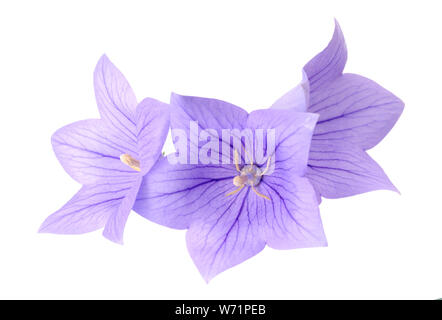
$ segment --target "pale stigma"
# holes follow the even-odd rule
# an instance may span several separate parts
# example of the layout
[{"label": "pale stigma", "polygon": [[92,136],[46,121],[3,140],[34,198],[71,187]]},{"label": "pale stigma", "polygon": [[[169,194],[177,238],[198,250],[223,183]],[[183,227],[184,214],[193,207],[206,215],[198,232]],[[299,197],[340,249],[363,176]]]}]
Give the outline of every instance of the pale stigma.
[{"label": "pale stigma", "polygon": [[140,162],[128,154],[123,154],[121,155],[120,156],[120,160],[125,164],[133,169],[137,171],[140,171]]}]

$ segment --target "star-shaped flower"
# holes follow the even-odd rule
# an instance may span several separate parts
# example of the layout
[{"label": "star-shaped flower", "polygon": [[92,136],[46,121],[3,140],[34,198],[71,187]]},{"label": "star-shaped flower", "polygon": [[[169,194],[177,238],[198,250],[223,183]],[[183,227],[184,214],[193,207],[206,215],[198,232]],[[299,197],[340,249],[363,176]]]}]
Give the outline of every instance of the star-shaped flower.
[{"label": "star-shaped flower", "polygon": [[64,234],[78,234],[93,231],[104,227],[103,235],[114,242],[122,243],[124,227],[140,186],[143,177],[151,168],[159,157],[169,129],[169,105],[147,97],[138,104],[135,96],[126,79],[107,57],[103,56],[99,61],[94,72],[94,84],[97,103],[101,118],[76,122],[60,129],[52,136],[52,142],[55,153],[62,166],[70,176],[83,185],[79,192],[60,209],[48,217],[40,227],[40,232]]},{"label": "star-shaped flower", "polygon": [[[183,142],[176,139],[184,139],[185,150],[179,149],[179,153],[184,153],[184,163],[169,163],[176,160],[174,154],[160,160],[144,178],[134,208],[137,213],[155,222],[172,228],[187,229],[187,243],[190,254],[203,277],[208,281],[219,273],[255,255],[267,245],[277,249],[290,249],[327,245],[313,188],[309,181],[304,177],[312,134],[318,115],[287,110],[258,110],[249,114],[241,108],[220,100],[173,95],[171,99],[171,126],[176,145]],[[198,130],[205,133],[194,139],[191,127],[197,122]],[[233,138],[225,139],[224,130],[229,130]],[[210,153],[210,162],[202,157]],[[258,139],[258,132],[262,133],[262,139]],[[270,137],[273,132],[273,148]],[[235,145],[235,140],[244,142]],[[261,151],[262,157],[256,156]]]},{"label": "star-shaped flower", "polygon": [[337,198],[349,196],[380,189],[397,191],[382,169],[365,151],[377,145],[393,127],[403,110],[404,106],[403,102],[391,93],[371,80],[355,74],[342,73],[347,59],[347,51],[344,37],[338,23],[336,21],[334,34],[328,46],[304,66],[303,73],[303,79],[300,85],[290,91],[271,106],[276,109],[288,109],[316,113],[320,115],[313,135],[306,176],[310,179],[318,195],[318,200],[322,196],[326,198]]}]

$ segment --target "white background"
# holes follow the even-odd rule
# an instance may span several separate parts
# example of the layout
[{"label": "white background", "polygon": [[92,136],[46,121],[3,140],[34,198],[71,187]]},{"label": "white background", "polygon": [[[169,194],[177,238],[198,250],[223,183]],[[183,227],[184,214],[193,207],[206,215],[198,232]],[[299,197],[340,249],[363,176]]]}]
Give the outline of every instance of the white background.
[{"label": "white background", "polygon": [[[0,264],[0,298],[107,298],[174,299],[249,298],[253,299],[366,298],[413,298],[434,299],[442,297],[442,261],[441,162],[442,26],[440,1],[218,1],[108,1],[2,1],[0,5],[0,139],[1,143]],[[369,152],[381,165],[403,195],[380,191],[344,199],[322,201],[321,212],[329,244],[328,248],[279,251],[267,248],[255,257],[205,283],[188,255],[184,240],[185,232],[161,227],[132,212],[127,223],[124,246],[114,244],[101,236],[101,231],[77,236],[37,234],[38,227],[45,218],[64,204],[81,187],[65,173],[53,154],[49,138],[55,130],[77,120],[98,117],[91,76],[99,58],[104,52],[127,77],[139,99],[148,96],[167,102],[171,92],[224,99],[250,111],[267,106],[300,81],[302,66],[326,46],[333,32],[335,16],[345,34],[349,55],[346,72],[358,73],[376,81],[400,97],[406,104],[405,111],[395,127],[381,143]],[[172,150],[169,142],[164,149]]]}]

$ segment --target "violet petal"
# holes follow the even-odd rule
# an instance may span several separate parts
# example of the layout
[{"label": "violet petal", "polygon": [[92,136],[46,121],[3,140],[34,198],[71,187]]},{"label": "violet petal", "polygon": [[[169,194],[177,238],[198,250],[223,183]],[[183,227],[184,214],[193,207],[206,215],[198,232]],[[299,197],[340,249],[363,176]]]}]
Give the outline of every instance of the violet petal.
[{"label": "violet petal", "polygon": [[344,68],[347,60],[347,50],[344,37],[341,29],[337,21],[335,19],[335,28],[333,36],[327,47],[323,51],[318,54],[304,66],[304,71],[306,74],[309,81],[310,91],[310,95],[316,91],[322,86],[332,81],[342,74]]},{"label": "violet petal", "polygon": [[317,192],[326,198],[338,198],[345,197],[381,189],[397,191],[382,169],[367,153],[356,146],[348,144],[318,141],[312,141],[308,167],[306,177],[310,179]]},{"label": "violet petal", "polygon": [[320,117],[317,123],[313,139],[318,140],[350,142],[366,150],[371,148],[381,141],[394,125],[403,111],[404,103],[391,93],[374,82],[361,76],[352,74],[345,74],[326,85],[316,92],[311,94],[310,99],[310,105],[307,111],[320,114]]},{"label": "violet petal", "polygon": [[254,201],[260,205],[260,209],[259,224],[264,235],[263,236],[269,246],[276,249],[288,249],[312,247],[327,246],[327,243],[322,224],[315,192],[311,184],[307,178],[297,176],[292,172],[277,171],[273,174],[265,177],[260,185],[262,192],[269,196],[270,202],[256,196],[252,195]]},{"label": "violet petal", "polygon": [[285,110],[265,109],[261,110],[253,111],[250,115],[247,122],[248,127],[252,129],[275,129],[276,139],[275,152],[274,159],[276,166],[275,170],[294,170],[299,176],[305,173],[312,134],[318,117],[317,114],[296,112],[291,110]]},{"label": "violet petal", "polygon": [[162,149],[168,133],[169,131],[169,122],[170,114],[169,105],[151,98],[146,98],[138,104],[136,112],[137,132],[137,137],[139,158],[141,165],[141,174],[143,175],[147,173],[155,163],[161,155]]},{"label": "violet petal", "polygon": [[221,206],[224,201],[228,200],[225,194],[232,190],[233,185],[232,180],[236,173],[234,169],[230,167],[209,165],[200,165],[170,164],[167,158],[162,158],[157,163],[143,179],[134,207],[134,211],[153,222],[173,228],[181,229],[188,228],[191,222],[201,215],[210,213],[211,207]]},{"label": "violet petal", "polygon": [[83,186],[78,193],[61,208],[46,219],[41,226],[39,232],[62,234],[79,234],[94,231],[103,227],[111,215],[118,211],[118,209],[127,193],[131,188],[133,181],[122,181],[118,183],[109,184],[104,182],[95,184],[90,186]]},{"label": "violet petal", "polygon": [[208,281],[221,272],[238,264],[250,258],[260,252],[265,246],[265,242],[262,238],[259,229],[257,221],[257,212],[255,204],[247,199],[252,190],[247,189],[229,198],[224,199],[225,204],[221,207],[216,208],[207,214],[202,218],[193,221],[186,235],[187,246],[190,254],[194,262],[204,279]]},{"label": "violet petal", "polygon": [[103,235],[108,239],[119,244],[123,244],[123,234],[127,219],[134,203],[141,183],[142,178],[140,175],[130,186],[130,188],[125,195],[124,199],[121,202],[117,210],[112,213],[106,223],[105,227],[103,231]]},{"label": "violet petal", "polygon": [[126,153],[134,154],[136,157],[136,149],[133,149],[118,138],[107,126],[102,120],[84,120],[66,126],[58,130],[52,137],[52,142],[54,151],[58,159],[63,167],[74,179],[83,184],[89,184],[101,181],[117,181],[137,174],[138,173],[120,161],[120,155]]},{"label": "violet petal", "polygon": [[94,83],[96,99],[101,118],[112,128],[116,130],[126,142],[134,148],[136,148],[136,127],[135,116],[137,104],[136,98],[129,84],[124,76],[104,54],[97,64],[94,74]]}]

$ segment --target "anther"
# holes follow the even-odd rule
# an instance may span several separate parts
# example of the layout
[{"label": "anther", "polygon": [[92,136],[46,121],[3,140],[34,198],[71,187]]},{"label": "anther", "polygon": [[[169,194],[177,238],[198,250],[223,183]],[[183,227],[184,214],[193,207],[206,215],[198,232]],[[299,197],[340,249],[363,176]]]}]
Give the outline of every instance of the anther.
[{"label": "anther", "polygon": [[121,155],[120,156],[120,160],[125,164],[133,169],[137,171],[140,171],[140,162],[128,154],[123,154]]}]

